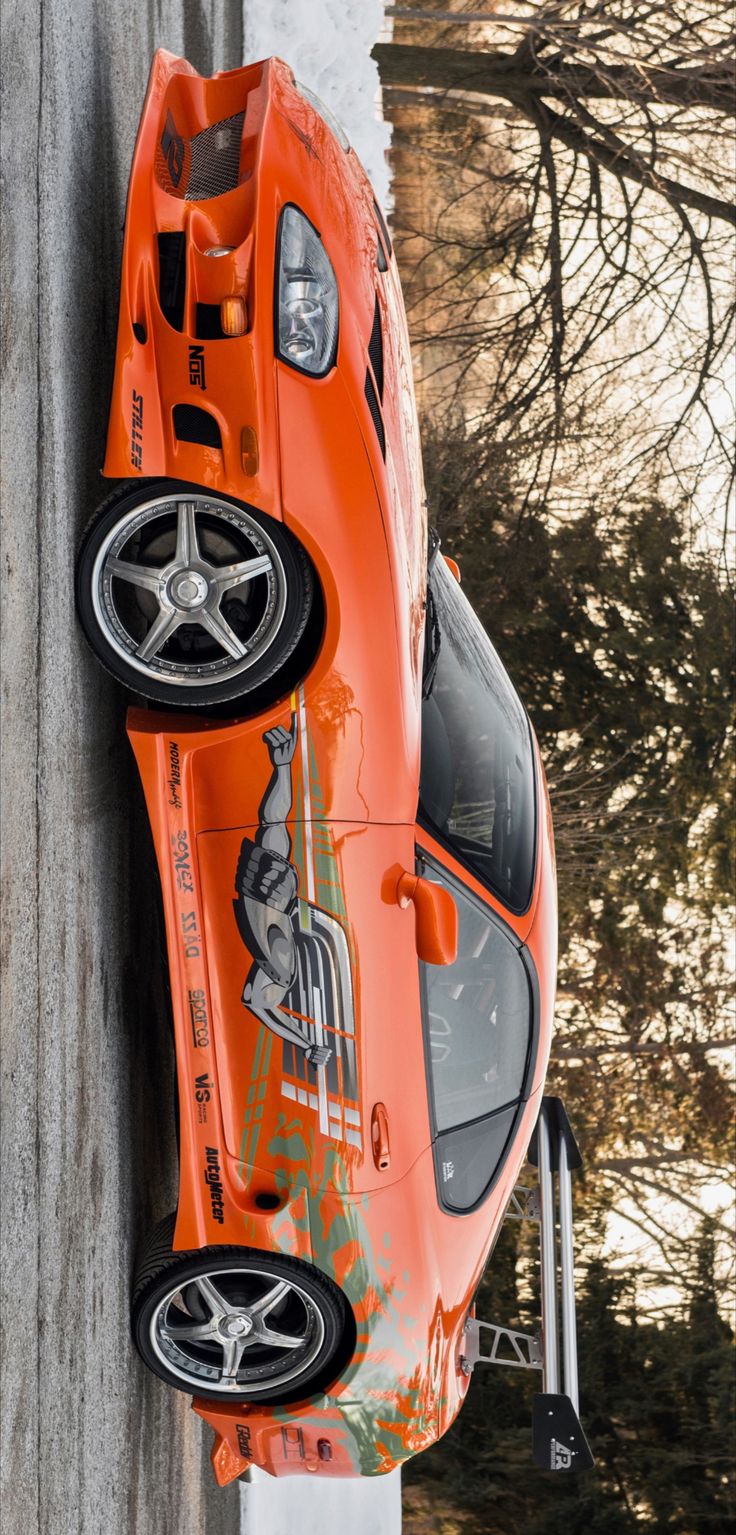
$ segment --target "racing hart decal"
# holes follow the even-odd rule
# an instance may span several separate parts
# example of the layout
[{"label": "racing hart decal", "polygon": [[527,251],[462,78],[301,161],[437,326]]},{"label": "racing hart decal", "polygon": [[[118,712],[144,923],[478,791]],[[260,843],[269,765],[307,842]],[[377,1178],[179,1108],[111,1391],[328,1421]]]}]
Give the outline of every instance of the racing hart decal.
[{"label": "racing hart decal", "polygon": [[[263,737],[273,767],[260,808],[257,834],[243,839],[236,871],[234,913],[240,935],[253,960],[244,981],[241,1000],[245,1007],[282,1042],[282,1096],[315,1111],[321,1134],[362,1148],[355,1042],[355,1017],[350,946],[337,864],[328,826],[313,823],[312,769],[303,696],[300,691],[298,712],[294,706],[289,726],[271,727]],[[292,771],[299,744],[301,748],[302,816],[299,852],[294,855],[287,820],[293,804]]]}]

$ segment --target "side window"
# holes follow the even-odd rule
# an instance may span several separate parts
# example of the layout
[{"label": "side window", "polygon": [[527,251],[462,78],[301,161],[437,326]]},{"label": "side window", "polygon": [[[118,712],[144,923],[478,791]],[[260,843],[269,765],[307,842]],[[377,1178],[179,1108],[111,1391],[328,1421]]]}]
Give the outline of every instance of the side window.
[{"label": "side window", "polygon": [[459,935],[457,960],[450,966],[422,965],[422,994],[439,1189],[442,1203],[455,1210],[471,1209],[490,1187],[503,1156],[525,1088],[530,1061],[534,1016],[530,974],[519,947],[490,911],[434,864],[427,863],[421,872],[451,889],[458,911]]}]

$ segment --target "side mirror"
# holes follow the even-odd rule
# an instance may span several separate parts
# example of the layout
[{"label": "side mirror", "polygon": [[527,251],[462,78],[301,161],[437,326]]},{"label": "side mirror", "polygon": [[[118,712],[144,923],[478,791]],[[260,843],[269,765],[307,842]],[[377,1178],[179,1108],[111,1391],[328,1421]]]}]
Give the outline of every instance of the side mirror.
[{"label": "side mirror", "polygon": [[451,892],[444,887],[425,878],[404,872],[400,877],[397,886],[397,902],[403,909],[413,902],[416,916],[416,945],[419,958],[426,963],[438,965],[453,964],[457,957],[458,939],[458,921],[457,908]]}]

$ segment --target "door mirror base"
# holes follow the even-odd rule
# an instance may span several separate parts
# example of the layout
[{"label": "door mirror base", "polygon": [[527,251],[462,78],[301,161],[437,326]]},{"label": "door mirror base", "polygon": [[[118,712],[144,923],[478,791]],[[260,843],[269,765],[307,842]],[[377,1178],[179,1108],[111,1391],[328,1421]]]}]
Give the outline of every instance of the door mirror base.
[{"label": "door mirror base", "polygon": [[403,909],[414,904],[416,917],[416,944],[419,958],[427,964],[446,965],[454,963],[457,957],[458,937],[458,917],[456,905],[450,890],[423,877],[405,872],[399,878],[396,889],[397,902]]}]

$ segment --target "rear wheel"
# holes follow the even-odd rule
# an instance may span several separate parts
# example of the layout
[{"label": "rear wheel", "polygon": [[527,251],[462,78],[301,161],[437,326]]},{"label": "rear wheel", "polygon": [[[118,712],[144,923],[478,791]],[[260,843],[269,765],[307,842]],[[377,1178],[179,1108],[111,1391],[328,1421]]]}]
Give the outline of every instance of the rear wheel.
[{"label": "rear wheel", "polygon": [[100,661],[125,685],[151,699],[179,707],[204,707],[248,695],[285,670],[307,626],[315,597],[314,569],[301,546],[279,522],[230,498],[176,482],[151,482],[114,494],[99,510],[85,534],[78,561],[76,586],[78,613],[87,638]]},{"label": "rear wheel", "polygon": [[350,1341],[350,1312],[342,1293],[320,1271],[288,1257],[246,1248],[220,1247],[179,1254],[170,1251],[175,1219],[172,1215],[153,1232],[138,1269],[132,1309],[132,1325],[135,1344],[148,1367],[174,1388],[221,1401],[280,1403],[297,1400],[329,1385],[345,1362],[345,1344]]}]

